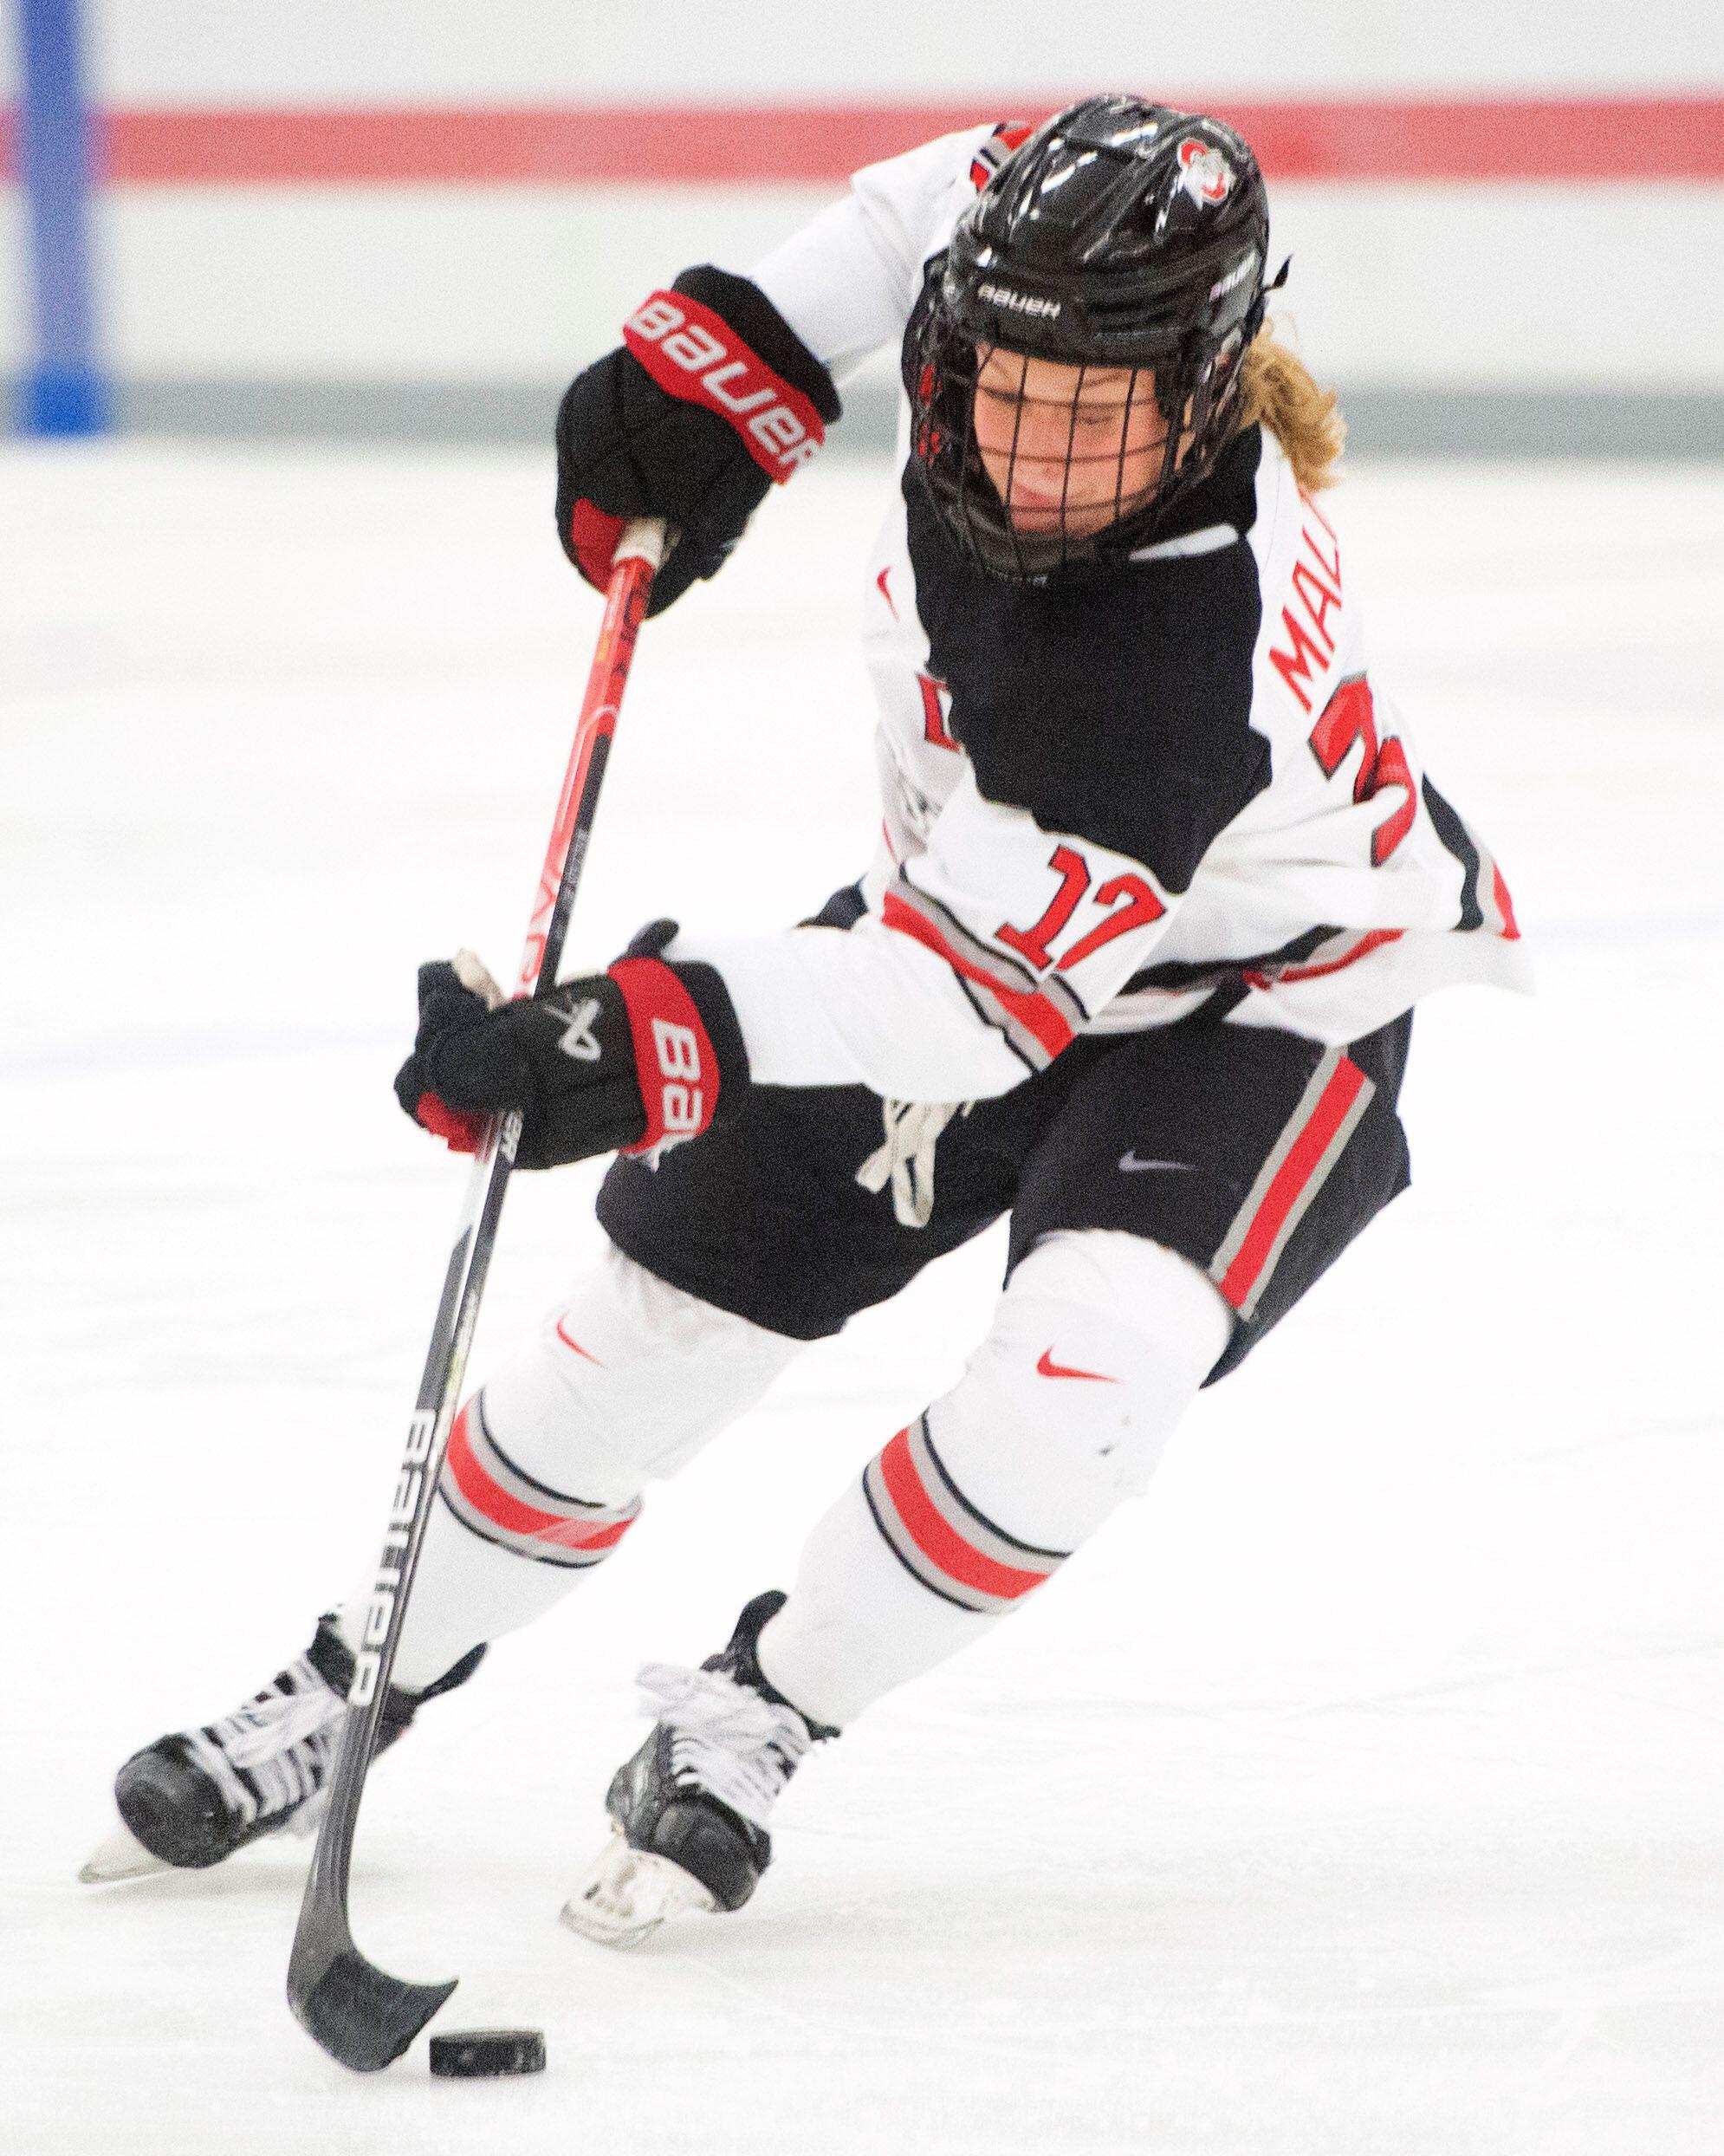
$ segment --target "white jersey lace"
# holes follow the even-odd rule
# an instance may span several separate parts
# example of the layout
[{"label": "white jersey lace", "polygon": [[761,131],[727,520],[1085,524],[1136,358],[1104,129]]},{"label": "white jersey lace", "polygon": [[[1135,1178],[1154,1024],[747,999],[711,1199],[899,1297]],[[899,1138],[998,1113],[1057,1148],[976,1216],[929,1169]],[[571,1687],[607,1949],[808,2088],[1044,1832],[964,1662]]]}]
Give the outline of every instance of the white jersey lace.
[{"label": "white jersey lace", "polygon": [[862,1188],[877,1193],[891,1184],[895,1218],[900,1224],[911,1228],[925,1227],[931,1217],[934,1198],[935,1153],[939,1136],[956,1115],[970,1114],[974,1102],[917,1102],[886,1099],[882,1101],[885,1140],[859,1168],[854,1179]]}]

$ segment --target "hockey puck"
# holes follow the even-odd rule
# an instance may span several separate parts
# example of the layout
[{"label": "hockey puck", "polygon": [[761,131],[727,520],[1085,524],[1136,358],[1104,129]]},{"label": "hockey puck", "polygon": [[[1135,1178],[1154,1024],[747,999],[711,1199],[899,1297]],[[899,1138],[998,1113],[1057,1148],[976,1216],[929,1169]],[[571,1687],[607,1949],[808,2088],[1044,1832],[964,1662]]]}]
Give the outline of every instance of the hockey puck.
[{"label": "hockey puck", "polygon": [[544,2032],[536,2029],[515,2029],[460,2031],[431,2036],[430,2043],[430,2067],[434,2076],[471,2078],[527,2075],[544,2071],[547,2062]]}]

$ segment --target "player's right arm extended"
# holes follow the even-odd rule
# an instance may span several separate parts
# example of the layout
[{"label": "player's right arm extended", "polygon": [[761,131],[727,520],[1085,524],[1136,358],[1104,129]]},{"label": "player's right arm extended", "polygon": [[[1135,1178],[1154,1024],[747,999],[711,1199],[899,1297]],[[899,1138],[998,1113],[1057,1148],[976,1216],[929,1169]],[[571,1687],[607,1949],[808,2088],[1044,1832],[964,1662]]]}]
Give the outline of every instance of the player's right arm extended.
[{"label": "player's right arm extended", "polygon": [[750,272],[754,281],[839,383],[870,354],[900,340],[920,289],[931,238],[949,221],[952,200],[966,201],[974,192],[971,166],[994,130],[973,126],[857,172],[846,195],[775,248]]}]

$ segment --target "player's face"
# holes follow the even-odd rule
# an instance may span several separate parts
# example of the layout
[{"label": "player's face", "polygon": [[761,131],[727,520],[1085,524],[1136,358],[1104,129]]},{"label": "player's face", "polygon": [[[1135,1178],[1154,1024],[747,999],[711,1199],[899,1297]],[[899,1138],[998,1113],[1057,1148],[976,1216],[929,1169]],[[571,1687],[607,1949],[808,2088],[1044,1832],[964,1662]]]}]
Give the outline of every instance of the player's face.
[{"label": "player's face", "polygon": [[1014,528],[1026,534],[1091,536],[1149,502],[1161,475],[1167,426],[1154,397],[1153,376],[1148,370],[1108,369],[1068,365],[985,347],[979,349],[974,414],[975,438],[982,463]]}]

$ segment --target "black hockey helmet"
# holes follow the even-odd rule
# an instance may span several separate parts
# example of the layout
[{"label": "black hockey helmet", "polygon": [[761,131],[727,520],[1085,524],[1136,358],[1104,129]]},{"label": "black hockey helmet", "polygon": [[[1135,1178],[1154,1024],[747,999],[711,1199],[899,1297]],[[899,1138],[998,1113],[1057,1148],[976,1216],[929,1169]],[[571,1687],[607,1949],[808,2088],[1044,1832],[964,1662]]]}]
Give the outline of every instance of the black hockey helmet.
[{"label": "black hockey helmet", "polygon": [[[1113,94],[1076,103],[1036,129],[1008,159],[959,221],[943,257],[935,258],[904,343],[904,377],[913,411],[912,460],[938,516],[975,562],[991,573],[1022,581],[1096,567],[1148,542],[1176,500],[1211,471],[1236,425],[1242,354],[1263,320],[1269,215],[1261,172],[1248,144],[1219,120]],[[1003,496],[979,451],[974,420],[977,374],[996,352],[1089,370],[1127,370],[1125,408],[1113,446],[1113,516],[1101,530],[1067,530],[1063,490],[1057,529],[1025,530],[1007,512],[1013,462]],[[1143,413],[1150,373],[1165,434],[1157,470],[1127,484],[1125,442],[1133,398]],[[1073,403],[1067,450],[1074,457],[1078,406]]]}]

